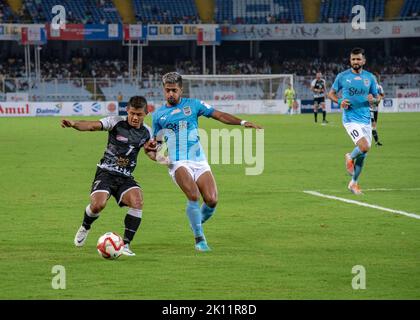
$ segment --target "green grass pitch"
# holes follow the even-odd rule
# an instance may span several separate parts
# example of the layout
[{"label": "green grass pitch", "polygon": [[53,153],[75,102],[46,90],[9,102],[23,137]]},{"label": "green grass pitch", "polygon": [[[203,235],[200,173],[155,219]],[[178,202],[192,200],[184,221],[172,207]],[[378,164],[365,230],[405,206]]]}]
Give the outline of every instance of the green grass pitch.
[{"label": "green grass pitch", "polygon": [[[246,116],[246,119],[263,125],[265,129],[265,165],[263,175],[245,176],[245,165],[211,165],[220,191],[216,215],[204,225],[207,238],[213,251],[205,254],[195,252],[192,235],[185,212],[186,199],[169,177],[166,168],[151,161],[141,152],[135,176],[143,187],[145,201],[142,224],[132,244],[137,257],[123,257],[112,262],[101,258],[95,248],[98,237],[107,231],[123,232],[123,221],[126,210],[118,207],[112,198],[93,227],[85,246],[81,248],[74,247],[73,238],[81,222],[84,209],[89,201],[89,193],[97,162],[102,156],[107,140],[107,132],[80,132],[59,127],[60,118],[0,118],[0,246],[0,299],[292,299],[420,299],[420,220],[396,214],[305,194],[303,190],[316,190],[325,194],[351,199],[392,209],[420,214],[420,114],[380,114],[378,133],[385,146],[371,148],[360,181],[363,189],[385,188],[389,190],[367,190],[363,196],[356,197],[347,191],[348,178],[344,166],[344,154],[354,148],[341,123],[339,114],[328,115],[330,122],[326,127],[313,123],[312,115],[294,115]],[[352,267],[362,265],[366,271],[366,289],[352,289]],[[66,289],[52,289],[54,265],[65,266]],[[200,126],[207,130],[211,128],[233,128],[210,119],[200,119]]]}]

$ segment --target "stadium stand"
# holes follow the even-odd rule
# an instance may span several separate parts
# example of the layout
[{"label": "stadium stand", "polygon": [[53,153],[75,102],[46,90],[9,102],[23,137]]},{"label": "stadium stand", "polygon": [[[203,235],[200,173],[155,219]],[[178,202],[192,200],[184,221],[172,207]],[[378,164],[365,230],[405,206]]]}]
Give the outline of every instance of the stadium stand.
[{"label": "stadium stand", "polygon": [[180,0],[176,1],[168,0],[134,0],[134,4],[137,20],[146,23],[195,23],[199,22],[198,18],[198,13],[195,5],[194,0]]},{"label": "stadium stand", "polygon": [[24,3],[21,8],[16,12],[14,12],[6,0],[0,0],[0,23],[18,23],[27,22],[31,23],[32,21],[31,15],[29,11],[28,13],[27,7]]},{"label": "stadium stand", "polygon": [[[66,19],[68,23],[100,24],[111,23],[118,23],[122,21],[117,10],[114,6],[112,0],[60,0],[59,4],[65,6],[66,10]],[[53,15],[50,9],[57,4],[57,1],[53,0],[27,0],[25,4],[32,17],[33,21],[36,23],[41,23],[52,20]]]},{"label": "stadium stand", "polygon": [[400,16],[405,19],[419,19],[420,17],[420,1],[416,0],[406,0],[401,10]]},{"label": "stadium stand", "polygon": [[373,1],[365,0],[322,0],[321,3],[320,22],[330,22],[328,23],[346,22],[350,21],[353,16],[352,11],[352,7],[356,5],[363,5],[366,9],[366,17],[367,21],[376,21],[384,17],[385,4],[385,0],[377,0]]},{"label": "stadium stand", "polygon": [[286,0],[216,0],[216,21],[220,23],[247,24],[287,23],[303,23],[304,21],[302,6],[300,1]]}]

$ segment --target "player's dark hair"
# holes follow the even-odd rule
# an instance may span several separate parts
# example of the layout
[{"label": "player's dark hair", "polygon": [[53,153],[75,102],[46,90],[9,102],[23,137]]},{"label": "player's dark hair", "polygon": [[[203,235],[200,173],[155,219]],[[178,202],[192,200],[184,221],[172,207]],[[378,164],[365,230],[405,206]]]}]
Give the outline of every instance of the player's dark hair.
[{"label": "player's dark hair", "polygon": [[351,50],[351,54],[355,55],[359,54],[363,54],[361,55],[365,56],[365,51],[364,49],[359,47],[356,47]]},{"label": "player's dark hair", "polygon": [[181,89],[182,87],[182,76],[177,72],[170,72],[163,75],[162,80],[163,87],[166,84],[177,84]]},{"label": "player's dark hair", "polygon": [[147,99],[142,96],[134,96],[130,98],[130,99],[127,106],[136,109],[143,109],[146,114],[148,113],[147,106]]}]

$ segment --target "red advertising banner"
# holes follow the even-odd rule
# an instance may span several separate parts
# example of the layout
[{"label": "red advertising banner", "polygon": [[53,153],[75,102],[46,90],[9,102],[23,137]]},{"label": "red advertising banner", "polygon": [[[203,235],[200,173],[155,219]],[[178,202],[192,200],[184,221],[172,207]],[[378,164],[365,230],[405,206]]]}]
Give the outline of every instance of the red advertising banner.
[{"label": "red advertising banner", "polygon": [[52,28],[52,25],[48,24],[46,26],[48,40],[83,40],[84,38],[84,25],[82,24],[66,24],[64,29],[58,28],[60,29],[56,29]]}]

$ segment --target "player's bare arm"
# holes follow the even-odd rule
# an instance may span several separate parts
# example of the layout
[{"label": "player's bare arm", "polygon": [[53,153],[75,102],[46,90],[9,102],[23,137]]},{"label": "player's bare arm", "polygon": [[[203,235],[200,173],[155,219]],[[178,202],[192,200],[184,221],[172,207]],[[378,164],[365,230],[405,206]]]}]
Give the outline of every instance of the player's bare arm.
[{"label": "player's bare arm", "polygon": [[99,121],[94,121],[78,120],[74,120],[62,119],[61,124],[62,128],[73,128],[79,131],[97,131],[102,130],[102,123]]},{"label": "player's bare arm", "polygon": [[[228,113],[223,112],[216,110],[215,110],[212,115],[211,117],[223,123],[233,125],[241,125],[241,124],[243,120],[240,119]],[[251,122],[245,121],[244,126],[248,128],[262,129],[262,127]]]},{"label": "player's bare arm", "polygon": [[371,106],[375,106],[376,104],[376,106],[380,103],[381,97],[379,94],[376,96],[371,95],[373,94],[369,94],[368,97],[368,101]]},{"label": "player's bare arm", "polygon": [[328,97],[333,101],[336,103],[339,103],[339,100],[341,100],[340,103],[340,108],[347,109],[349,107],[350,103],[348,99],[343,99],[339,99],[334,89],[331,89],[328,94]]},{"label": "player's bare arm", "polygon": [[146,154],[150,159],[162,164],[166,165],[169,164],[169,157],[165,156],[164,152],[161,152],[161,143],[158,143],[155,139],[151,139],[145,143],[143,147]]}]

